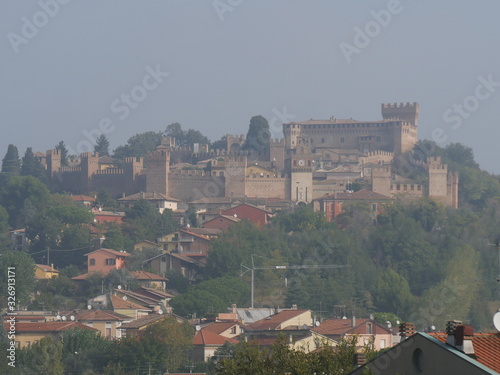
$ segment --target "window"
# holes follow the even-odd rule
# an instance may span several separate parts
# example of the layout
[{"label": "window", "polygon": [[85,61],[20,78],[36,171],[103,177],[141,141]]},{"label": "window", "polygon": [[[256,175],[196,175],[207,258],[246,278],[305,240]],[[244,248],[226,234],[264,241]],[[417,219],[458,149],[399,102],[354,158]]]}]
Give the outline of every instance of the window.
[{"label": "window", "polygon": [[380,348],[383,349],[386,347],[386,344],[384,339],[383,338],[380,342]]},{"label": "window", "polygon": [[236,334],[236,326],[235,326],[231,328],[230,333],[232,334]]},{"label": "window", "polygon": [[89,258],[89,265],[91,266],[95,266],[95,258],[91,258],[90,260]]},{"label": "window", "polygon": [[321,141],[323,143],[325,143],[325,138],[322,138]]},{"label": "window", "polygon": [[342,136],[340,140],[342,144],[343,143],[345,142],[345,138],[343,137]]},{"label": "window", "polygon": [[112,258],[108,258],[105,260],[105,264],[108,266],[112,266],[116,265],[116,259]]},{"label": "window", "polygon": [[368,323],[366,326],[366,333],[369,334],[373,334],[373,328],[372,323]]},{"label": "window", "polygon": [[377,211],[377,205],[378,204],[374,203],[372,205],[372,211],[375,212]]}]

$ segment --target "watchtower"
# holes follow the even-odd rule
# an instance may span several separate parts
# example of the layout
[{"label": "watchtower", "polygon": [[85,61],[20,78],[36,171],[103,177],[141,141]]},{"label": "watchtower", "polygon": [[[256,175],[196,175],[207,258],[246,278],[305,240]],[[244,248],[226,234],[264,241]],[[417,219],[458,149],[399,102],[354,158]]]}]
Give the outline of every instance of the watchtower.
[{"label": "watchtower", "polygon": [[406,103],[382,103],[381,108],[382,116],[384,120],[389,119],[396,119],[405,121],[410,123],[414,126],[418,126],[419,109],[419,105],[416,101],[412,103],[408,102]]},{"label": "watchtower", "polygon": [[167,196],[169,195],[168,180],[170,160],[170,151],[166,148],[159,147],[157,150],[146,155],[146,192],[155,192],[163,194]]}]

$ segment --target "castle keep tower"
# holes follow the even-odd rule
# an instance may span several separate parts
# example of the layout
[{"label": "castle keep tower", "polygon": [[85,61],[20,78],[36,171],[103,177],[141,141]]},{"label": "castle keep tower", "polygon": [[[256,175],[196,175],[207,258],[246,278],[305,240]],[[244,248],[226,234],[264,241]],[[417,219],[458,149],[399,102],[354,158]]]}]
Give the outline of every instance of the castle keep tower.
[{"label": "castle keep tower", "polygon": [[165,147],[159,146],[155,152],[149,153],[146,157],[146,193],[156,192],[169,196],[168,180],[170,160],[170,151]]},{"label": "castle keep tower", "polygon": [[310,203],[313,198],[313,164],[312,155],[302,148],[299,152],[293,152],[287,162],[291,164],[289,165],[290,175],[290,198],[292,201]]},{"label": "castle keep tower", "polygon": [[396,103],[382,104],[381,107],[382,116],[384,120],[393,119],[402,120],[410,123],[414,127],[418,126],[419,108],[419,104],[416,102],[411,103]]}]

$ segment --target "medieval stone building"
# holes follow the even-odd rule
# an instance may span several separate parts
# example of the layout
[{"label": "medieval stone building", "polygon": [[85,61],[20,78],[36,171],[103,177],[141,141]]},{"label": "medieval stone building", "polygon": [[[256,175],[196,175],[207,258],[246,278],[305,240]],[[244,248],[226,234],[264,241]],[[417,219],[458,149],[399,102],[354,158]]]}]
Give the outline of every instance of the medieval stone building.
[{"label": "medieval stone building", "polygon": [[382,120],[362,122],[351,119],[310,120],[283,124],[284,139],[271,139],[268,151],[263,154],[254,154],[240,151],[246,139],[243,135],[226,135],[227,149],[223,151],[204,153],[191,153],[191,165],[177,163],[189,150],[176,149],[170,139],[165,138],[161,146],[144,158],[126,158],[119,169],[101,161],[98,154],[82,153],[80,165],[72,167],[61,167],[60,156],[56,150],[49,150],[46,155],[48,172],[53,189],[81,194],[105,189],[117,197],[144,191],[149,193],[156,192],[185,202],[216,197],[243,198],[247,197],[274,198],[308,203],[327,194],[349,190],[355,182],[377,193],[388,196],[403,195],[419,197],[426,196],[432,197],[452,207],[458,207],[458,175],[449,171],[439,158],[430,158],[416,166],[427,173],[427,183],[423,184],[398,175],[392,169],[394,159],[413,149],[418,139],[418,123],[419,107],[417,103],[381,104]]}]

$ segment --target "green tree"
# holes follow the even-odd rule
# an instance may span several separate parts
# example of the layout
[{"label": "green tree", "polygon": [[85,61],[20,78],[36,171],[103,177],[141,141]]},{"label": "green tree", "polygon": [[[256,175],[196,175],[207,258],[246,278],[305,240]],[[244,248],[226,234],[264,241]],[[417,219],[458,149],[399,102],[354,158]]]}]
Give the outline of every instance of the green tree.
[{"label": "green tree", "polygon": [[64,371],[62,360],[62,345],[61,341],[52,339],[48,337],[46,337],[34,344],[29,348],[23,349],[19,366],[22,374],[57,375],[63,375]]},{"label": "green tree", "polygon": [[97,193],[96,197],[96,201],[94,205],[96,207],[102,207],[103,209],[115,211],[118,205],[116,200],[112,198],[112,197],[107,190],[102,189]]},{"label": "green tree", "polygon": [[245,142],[242,149],[259,153],[268,153],[271,134],[267,120],[263,116],[259,115],[251,118]]},{"label": "green tree", "polygon": [[8,211],[2,206],[0,206],[0,253],[2,253],[10,249],[11,247],[11,242],[8,231],[9,229]]},{"label": "green tree", "polygon": [[1,173],[5,174],[9,176],[16,176],[20,174],[21,168],[21,163],[19,157],[18,150],[16,146],[12,144],[9,144],[8,149],[2,163]]},{"label": "green tree", "polygon": [[31,176],[16,176],[9,179],[7,183],[0,191],[0,204],[5,207],[9,215],[9,224],[13,227],[21,227],[26,224],[21,218],[21,214],[27,200],[29,200],[34,210],[40,210],[47,204],[50,195],[46,185],[45,185],[39,180]]},{"label": "green tree", "polygon": [[162,136],[162,132],[147,131],[149,132],[140,133],[133,136],[129,138],[126,145],[120,146],[115,149],[114,153],[114,157],[119,159],[123,159],[126,157],[143,157],[148,153],[156,150],[156,147],[161,144]]},{"label": "green tree", "polygon": [[121,229],[119,225],[115,223],[111,223],[108,228],[105,236],[105,240],[102,246],[105,248],[113,249],[118,251],[125,249],[125,239]]},{"label": "green tree", "polygon": [[[1,254],[0,259],[0,291],[3,296],[10,296],[15,298],[7,298],[0,299],[0,307],[7,307],[10,311],[14,306],[17,310],[17,306],[27,306],[30,300],[35,284],[34,273],[35,275],[35,264],[32,258],[26,252],[12,251],[8,251]],[[14,293],[12,287],[9,291],[9,283],[15,288]],[[15,302],[15,306],[11,304],[7,305],[7,302]]]},{"label": "green tree", "polygon": [[165,135],[176,139],[176,146],[186,146],[191,147],[194,143],[203,144],[210,144],[210,140],[199,131],[193,129],[189,129],[186,131],[184,131],[179,123],[173,123],[168,125],[165,132]]},{"label": "green tree", "polygon": [[101,156],[109,156],[109,141],[105,135],[101,134],[96,140],[96,143],[94,147],[94,152],[98,152],[100,157]]},{"label": "green tree", "polygon": [[61,165],[63,166],[67,166],[68,164],[68,151],[65,145],[64,141],[61,140],[55,147],[56,150],[60,152],[61,160]]},{"label": "green tree", "polygon": [[45,183],[47,183],[47,174],[45,169],[38,158],[35,158],[31,147],[28,147],[22,160],[22,164],[20,172],[21,176],[32,176],[36,178]]},{"label": "green tree", "polygon": [[223,136],[218,140],[212,143],[212,149],[217,150],[222,150],[226,151],[227,149],[227,140],[226,136]]},{"label": "green tree", "polygon": [[392,312],[398,315],[403,315],[407,313],[413,298],[407,280],[392,269],[389,269],[379,275],[376,282],[373,293],[375,299],[375,303],[379,310]]}]

